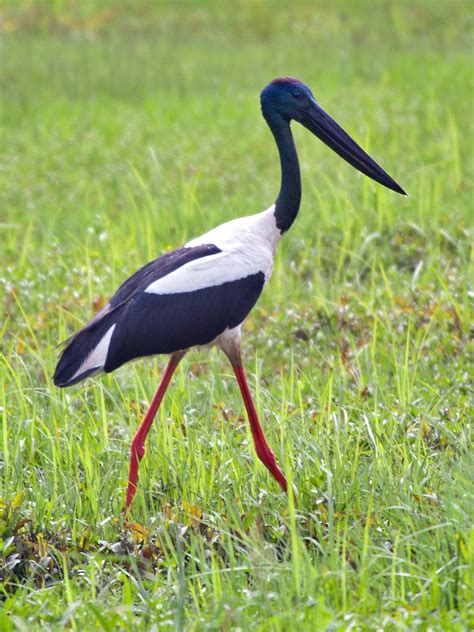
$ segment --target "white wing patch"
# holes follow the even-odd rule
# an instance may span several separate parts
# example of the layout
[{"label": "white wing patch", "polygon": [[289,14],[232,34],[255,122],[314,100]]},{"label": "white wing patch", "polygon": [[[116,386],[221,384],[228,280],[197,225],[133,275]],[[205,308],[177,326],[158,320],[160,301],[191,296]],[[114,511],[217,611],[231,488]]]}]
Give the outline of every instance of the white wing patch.
[{"label": "white wing patch", "polygon": [[216,245],[222,252],[191,261],[162,278],[155,281],[146,288],[144,292],[156,294],[171,294],[196,291],[238,280],[263,271],[267,282],[271,274],[276,247],[281,235],[276,226],[272,207],[263,213],[230,221],[187,243],[186,246],[191,247],[209,243]]},{"label": "white wing patch", "polygon": [[97,345],[91,352],[80,366],[79,368],[71,378],[73,380],[83,373],[90,370],[102,368],[105,364],[110,343],[116,324],[113,324],[107,331]]},{"label": "white wing patch", "polygon": [[253,265],[251,261],[245,261],[232,252],[222,252],[217,254],[195,260],[188,263],[164,277],[152,283],[144,291],[148,293],[159,294],[170,294],[190,292],[218,285],[243,278],[251,274],[259,272],[259,268]]}]

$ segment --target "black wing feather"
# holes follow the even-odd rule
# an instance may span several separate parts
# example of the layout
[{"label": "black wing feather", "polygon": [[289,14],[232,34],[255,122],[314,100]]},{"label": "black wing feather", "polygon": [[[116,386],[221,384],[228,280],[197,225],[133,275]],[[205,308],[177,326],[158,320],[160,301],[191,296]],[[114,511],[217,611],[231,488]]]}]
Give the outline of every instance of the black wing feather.
[{"label": "black wing feather", "polygon": [[104,370],[108,372],[113,371],[124,363],[138,357],[173,352],[191,347],[210,343],[227,328],[232,328],[242,323],[256,302],[263,288],[265,279],[264,274],[260,272],[241,279],[191,292],[161,295],[149,293],[142,293],[127,303],[121,310],[116,322],[117,326],[113,334]]},{"label": "black wing feather", "polygon": [[88,322],[78,331],[59,344],[62,349],[62,355],[69,348],[76,338],[86,330],[97,326],[109,314],[145,290],[146,287],[158,279],[162,278],[189,262],[200,258],[222,252],[219,248],[212,244],[205,244],[194,247],[183,247],[165,254],[141,267],[121,284],[107,304]]},{"label": "black wing feather", "polygon": [[194,346],[208,344],[227,328],[232,328],[243,322],[257,300],[263,288],[265,279],[262,271],[237,280],[190,292],[171,294],[156,294],[144,292],[150,284],[193,260],[220,253],[220,249],[211,243],[194,247],[184,247],[166,254],[140,268],[120,286],[107,305],[88,323],[65,343],[54,376],[54,383],[59,386],[68,386],[84,379],[91,371],[73,377],[83,363],[111,326],[115,325],[104,368],[109,373],[131,359],[143,356],[172,352]]}]

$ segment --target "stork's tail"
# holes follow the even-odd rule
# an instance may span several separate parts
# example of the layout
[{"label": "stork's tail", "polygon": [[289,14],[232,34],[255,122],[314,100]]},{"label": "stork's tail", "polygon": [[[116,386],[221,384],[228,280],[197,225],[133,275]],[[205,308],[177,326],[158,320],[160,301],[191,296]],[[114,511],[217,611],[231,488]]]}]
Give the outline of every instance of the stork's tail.
[{"label": "stork's tail", "polygon": [[98,320],[94,320],[89,323],[66,342],[53,376],[54,384],[59,387],[69,387],[102,370],[106,364],[109,347],[116,324],[117,314],[113,311]]}]

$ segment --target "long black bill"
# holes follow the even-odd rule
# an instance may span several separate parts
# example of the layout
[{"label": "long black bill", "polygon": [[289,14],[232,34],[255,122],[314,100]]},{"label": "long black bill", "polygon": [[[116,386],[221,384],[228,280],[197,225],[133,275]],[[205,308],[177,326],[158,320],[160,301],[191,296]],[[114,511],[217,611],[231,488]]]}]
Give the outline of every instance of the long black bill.
[{"label": "long black bill", "polygon": [[366,153],[314,100],[312,110],[308,110],[300,122],[327,145],[354,167],[366,175],[390,189],[401,194],[406,195],[405,191]]}]

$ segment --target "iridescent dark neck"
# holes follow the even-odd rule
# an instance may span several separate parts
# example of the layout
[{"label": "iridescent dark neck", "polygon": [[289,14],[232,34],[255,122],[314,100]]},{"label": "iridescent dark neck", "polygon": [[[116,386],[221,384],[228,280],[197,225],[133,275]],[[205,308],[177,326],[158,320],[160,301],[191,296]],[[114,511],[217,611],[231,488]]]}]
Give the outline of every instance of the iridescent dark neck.
[{"label": "iridescent dark neck", "polygon": [[276,224],[281,233],[285,232],[290,228],[296,217],[299,209],[301,197],[301,181],[299,163],[297,154],[289,122],[281,116],[263,112],[264,116],[274,136],[279,151],[281,166],[281,184],[280,191],[275,204],[275,212]]}]

